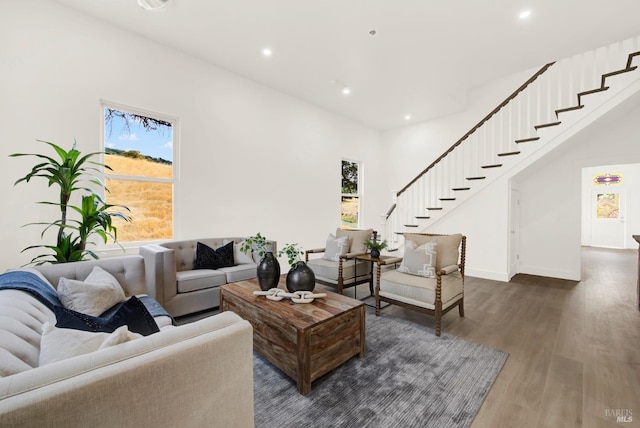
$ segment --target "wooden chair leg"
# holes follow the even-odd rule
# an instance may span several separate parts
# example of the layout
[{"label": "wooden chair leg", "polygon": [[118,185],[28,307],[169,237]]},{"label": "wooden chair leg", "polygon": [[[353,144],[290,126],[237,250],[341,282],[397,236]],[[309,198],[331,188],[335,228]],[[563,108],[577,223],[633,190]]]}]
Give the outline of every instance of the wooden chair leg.
[{"label": "wooden chair leg", "polygon": [[464,301],[462,298],[458,306],[459,308],[459,313],[460,317],[464,317]]}]

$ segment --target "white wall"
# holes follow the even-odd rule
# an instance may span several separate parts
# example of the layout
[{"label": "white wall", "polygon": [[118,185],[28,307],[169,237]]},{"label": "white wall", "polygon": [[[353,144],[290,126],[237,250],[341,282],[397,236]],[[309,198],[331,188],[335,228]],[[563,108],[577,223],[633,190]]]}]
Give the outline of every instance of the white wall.
[{"label": "white wall", "polygon": [[327,235],[339,225],[340,201],[340,162],[343,157],[362,161],[365,186],[363,190],[362,227],[374,227],[388,207],[387,181],[379,134],[343,118],[219,68],[89,18],[51,2],[10,0],[0,3],[0,184],[4,210],[0,220],[2,246],[0,250],[0,271],[26,263],[34,254],[20,254],[21,248],[40,242],[40,227],[20,228],[26,222],[51,220],[55,214],[34,202],[57,197],[42,183],[21,184],[14,188],[12,183],[33,167],[33,160],[8,158],[13,152],[41,152],[44,148],[35,142],[35,138],[48,140],[68,148],[76,137],[80,151],[101,151],[101,99],[179,118],[179,138],[180,173],[176,190],[177,221],[176,238],[248,235],[259,231],[283,244],[297,242],[306,248],[323,246]]},{"label": "white wall", "polygon": [[[607,189],[624,191],[626,198],[626,214],[623,221],[624,231],[624,248],[629,248],[634,249],[638,247],[638,243],[632,238],[632,234],[640,234],[640,197],[636,196],[640,194],[640,164],[619,164],[617,165],[601,165],[594,167],[589,167],[583,168],[581,177],[582,189],[582,200],[581,204],[582,216],[581,224],[582,224],[581,242],[583,246],[588,246],[592,245],[592,229],[593,215],[591,202],[593,190],[606,191]],[[594,176],[605,173],[619,173],[623,175],[623,179],[621,184],[608,187],[594,184]],[[606,140],[601,143],[606,144]]]},{"label": "white wall", "polygon": [[[521,223],[520,272],[575,280],[580,279],[580,249],[582,233],[582,168],[605,164],[637,163],[640,159],[640,122],[636,119],[640,113],[640,104],[637,99],[633,102],[620,106],[600,120],[575,136],[558,149],[516,177],[521,195]],[[628,202],[637,206],[640,202],[638,193],[628,192]],[[640,229],[640,225],[634,218],[629,234],[636,234]]]}]

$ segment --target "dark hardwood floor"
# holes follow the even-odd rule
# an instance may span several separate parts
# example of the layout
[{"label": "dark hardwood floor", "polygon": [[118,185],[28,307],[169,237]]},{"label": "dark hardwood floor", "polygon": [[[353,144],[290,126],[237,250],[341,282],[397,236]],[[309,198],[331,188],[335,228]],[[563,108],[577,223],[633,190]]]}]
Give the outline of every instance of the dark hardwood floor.
[{"label": "dark hardwood floor", "polygon": [[[443,332],[509,352],[509,357],[471,427],[640,427],[640,316],[636,294],[637,250],[614,250],[584,247],[582,253],[582,280],[578,282],[518,274],[508,283],[467,277],[465,285],[465,318],[458,317],[458,311],[450,311],[443,319]],[[433,332],[434,318],[395,306],[382,309],[381,315],[390,314],[412,320]],[[357,297],[364,297],[368,292],[366,283],[357,288]],[[206,313],[180,319],[181,324],[212,313]],[[617,416],[632,418],[631,422],[617,422]],[[353,288],[344,293],[353,296]]]}]

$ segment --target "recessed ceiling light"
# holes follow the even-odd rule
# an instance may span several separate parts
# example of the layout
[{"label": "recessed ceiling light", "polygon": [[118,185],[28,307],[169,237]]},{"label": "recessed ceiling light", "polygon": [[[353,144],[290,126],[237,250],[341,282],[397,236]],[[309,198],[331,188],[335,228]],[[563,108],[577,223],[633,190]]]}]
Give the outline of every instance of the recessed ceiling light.
[{"label": "recessed ceiling light", "polygon": [[519,18],[522,20],[526,19],[531,16],[531,11],[529,10],[524,10],[526,11],[522,11],[519,15]]},{"label": "recessed ceiling light", "polygon": [[273,53],[271,49],[269,48],[263,48],[262,51],[262,55],[266,57],[268,57],[272,56]]},{"label": "recessed ceiling light", "polygon": [[351,93],[351,89],[347,86],[346,86],[342,89],[342,93],[345,95],[349,95]]},{"label": "recessed ceiling light", "polygon": [[168,4],[169,0],[138,0],[138,4],[143,8],[147,10],[153,11],[157,11],[165,8]]},{"label": "recessed ceiling light", "polygon": [[408,121],[411,120],[411,115],[406,115],[405,114],[404,119]]}]

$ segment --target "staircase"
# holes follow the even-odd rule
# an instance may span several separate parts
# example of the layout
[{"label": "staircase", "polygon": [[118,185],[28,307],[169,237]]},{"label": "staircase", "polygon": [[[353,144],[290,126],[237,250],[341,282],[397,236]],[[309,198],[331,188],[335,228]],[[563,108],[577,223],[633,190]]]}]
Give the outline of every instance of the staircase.
[{"label": "staircase", "polygon": [[391,249],[397,247],[399,235],[405,232],[419,232],[429,227],[490,183],[501,177],[511,177],[535,162],[628,97],[640,91],[640,73],[637,66],[640,61],[640,36],[544,66],[404,187],[396,193],[392,206],[383,217],[382,236],[389,241]]}]

